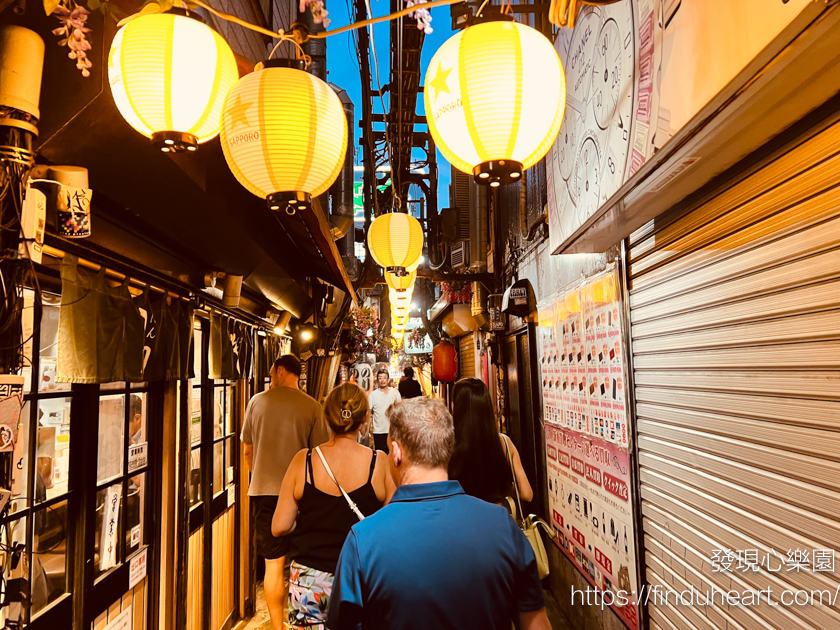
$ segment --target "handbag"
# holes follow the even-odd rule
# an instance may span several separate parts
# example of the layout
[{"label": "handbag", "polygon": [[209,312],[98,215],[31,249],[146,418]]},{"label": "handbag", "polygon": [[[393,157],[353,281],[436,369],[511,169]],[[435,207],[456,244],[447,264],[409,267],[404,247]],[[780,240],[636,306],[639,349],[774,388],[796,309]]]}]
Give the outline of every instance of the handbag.
[{"label": "handbag", "polygon": [[321,451],[319,446],[316,446],[314,450],[318,455],[325,469],[329,476],[341,492],[348,504],[351,510],[353,511],[360,521],[365,518],[355,503],[344,490],[337,481],[325,459]]},{"label": "handbag", "polygon": [[512,475],[516,502],[509,495],[506,499],[514,521],[518,524],[533,550],[536,558],[537,567],[540,580],[549,575],[549,564],[546,550],[539,532],[539,527],[543,526],[551,537],[553,533],[548,523],[534,514],[524,516],[521,504],[512,457],[507,440],[507,436],[503,436],[503,440]]}]

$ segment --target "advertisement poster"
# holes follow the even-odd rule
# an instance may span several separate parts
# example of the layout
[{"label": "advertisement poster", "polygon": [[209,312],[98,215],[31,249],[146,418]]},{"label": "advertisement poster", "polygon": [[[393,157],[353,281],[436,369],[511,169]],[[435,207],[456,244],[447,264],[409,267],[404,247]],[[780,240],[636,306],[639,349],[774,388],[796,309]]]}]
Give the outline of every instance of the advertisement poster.
[{"label": "advertisement poster", "polygon": [[[617,601],[611,607],[632,630],[639,629],[638,606],[634,595],[639,589],[634,530],[632,485],[630,477],[628,411],[625,398],[626,377],[623,359],[621,311],[617,287],[617,273],[614,267],[607,272],[557,294],[539,304],[538,347],[546,439],[546,455],[551,522],[557,535],[554,541],[595,587],[612,593]],[[629,601],[621,607],[617,596],[620,590]]]}]

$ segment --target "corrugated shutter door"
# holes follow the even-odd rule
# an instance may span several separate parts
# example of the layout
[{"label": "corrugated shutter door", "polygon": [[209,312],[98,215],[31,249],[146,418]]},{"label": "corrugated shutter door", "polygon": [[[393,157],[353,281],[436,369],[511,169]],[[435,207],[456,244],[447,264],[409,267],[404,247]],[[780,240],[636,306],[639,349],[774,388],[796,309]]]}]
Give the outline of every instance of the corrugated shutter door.
[{"label": "corrugated shutter door", "polygon": [[[840,248],[840,124],[834,124],[668,224],[650,224],[630,237],[630,300],[645,558],[649,585],[680,590],[763,590],[769,587],[776,599],[783,590],[828,591],[835,598],[840,586],[840,573],[813,571],[813,550],[840,550]],[[648,600],[652,628],[821,628],[840,628],[840,600],[833,605],[751,606],[681,606]],[[784,556],[797,549],[810,552],[808,570],[744,571],[712,571],[713,550],[758,551],[759,562],[770,553],[774,570],[779,562],[773,551]]]},{"label": "corrugated shutter door", "polygon": [[474,332],[460,337],[459,342],[459,378],[475,377],[476,372],[475,367],[475,339]]}]

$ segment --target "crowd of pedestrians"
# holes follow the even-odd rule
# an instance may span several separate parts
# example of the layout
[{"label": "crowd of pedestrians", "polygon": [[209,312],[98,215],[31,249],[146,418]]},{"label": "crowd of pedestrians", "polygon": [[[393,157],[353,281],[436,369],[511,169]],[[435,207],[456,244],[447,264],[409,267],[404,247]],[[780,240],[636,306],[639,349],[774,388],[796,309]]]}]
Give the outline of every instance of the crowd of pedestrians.
[{"label": "crowd of pedestrians", "polygon": [[[442,401],[427,398],[410,367],[396,389],[386,369],[376,374],[377,389],[367,394],[353,382],[339,385],[328,394],[322,410],[315,400],[299,390],[300,361],[291,354],[278,358],[271,371],[271,389],[255,396],[248,405],[242,433],[246,460],[252,472],[249,496],[254,504],[254,530],[258,552],[266,558],[265,594],[273,628],[426,630],[472,628],[550,630],[534,550],[504,505],[516,488],[524,501],[534,496],[513,443],[500,433],[487,387],[479,379],[461,379],[453,389],[453,414]],[[289,559],[289,591],[284,588],[283,567]],[[374,450],[364,444],[369,431],[374,436]]]}]

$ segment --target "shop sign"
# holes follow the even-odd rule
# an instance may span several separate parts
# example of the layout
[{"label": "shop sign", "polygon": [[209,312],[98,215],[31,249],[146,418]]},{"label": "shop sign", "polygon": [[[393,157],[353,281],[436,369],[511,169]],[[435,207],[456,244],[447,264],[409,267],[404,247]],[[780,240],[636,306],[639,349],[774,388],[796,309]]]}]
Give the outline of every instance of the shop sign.
[{"label": "shop sign", "polygon": [[101,551],[100,564],[100,568],[103,572],[115,566],[117,548],[120,501],[122,486],[121,484],[115,484],[106,489],[106,500],[104,509],[100,547]]},{"label": "shop sign", "polygon": [[128,464],[128,472],[130,473],[141,468],[146,466],[148,462],[147,447],[147,443],[141,443],[143,444],[131,445],[129,447]]},{"label": "shop sign", "polygon": [[147,573],[147,558],[148,546],[130,559],[129,568],[129,589],[131,589],[146,577]]},{"label": "shop sign", "polygon": [[140,525],[136,525],[131,530],[131,534],[130,543],[132,547],[139,545],[141,541],[142,537],[142,530]]},{"label": "shop sign", "polygon": [[109,623],[105,627],[103,630],[131,630],[132,626],[132,606],[129,605]]}]

